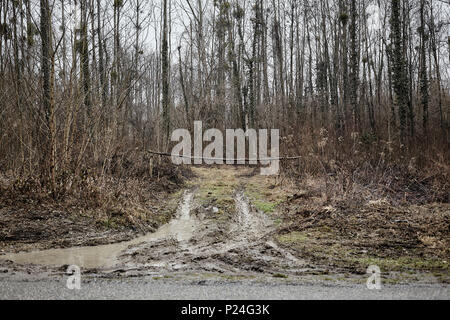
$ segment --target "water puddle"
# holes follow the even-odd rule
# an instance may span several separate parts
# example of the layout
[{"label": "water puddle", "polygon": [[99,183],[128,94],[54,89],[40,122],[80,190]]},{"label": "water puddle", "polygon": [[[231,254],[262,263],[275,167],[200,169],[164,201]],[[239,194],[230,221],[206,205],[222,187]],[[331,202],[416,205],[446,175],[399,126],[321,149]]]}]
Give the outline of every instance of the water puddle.
[{"label": "water puddle", "polygon": [[33,264],[51,266],[72,265],[76,265],[82,268],[111,268],[117,265],[119,261],[118,258],[119,254],[130,246],[137,245],[141,243],[154,241],[169,238],[174,238],[180,242],[189,240],[193,236],[197,223],[195,219],[191,218],[190,213],[191,204],[194,196],[193,192],[185,192],[183,200],[178,209],[177,218],[162,227],[153,233],[125,242],[107,245],[88,247],[79,247],[63,249],[53,249],[26,253],[8,254],[0,256],[0,259],[12,261],[19,264]]}]

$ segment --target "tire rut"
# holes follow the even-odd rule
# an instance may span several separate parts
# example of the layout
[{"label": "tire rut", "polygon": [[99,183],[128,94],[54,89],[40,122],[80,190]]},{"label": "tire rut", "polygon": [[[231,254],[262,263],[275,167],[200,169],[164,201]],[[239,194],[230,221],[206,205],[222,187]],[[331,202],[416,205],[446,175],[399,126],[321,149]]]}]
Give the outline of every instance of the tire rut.
[{"label": "tire rut", "polygon": [[[197,223],[192,238],[179,240],[173,235],[155,242],[145,243],[127,249],[120,257],[125,270],[129,269],[138,270],[145,273],[152,272],[158,273],[178,271],[183,272],[207,272],[234,273],[301,274],[312,269],[302,260],[297,258],[290,252],[277,246],[271,238],[274,228],[272,220],[265,214],[256,210],[245,195],[243,190],[235,190],[234,197],[236,211],[225,221],[208,218],[207,214],[199,216],[205,217]],[[184,209],[184,220],[199,219],[192,213],[195,206],[193,199],[191,201],[188,214]]]}]

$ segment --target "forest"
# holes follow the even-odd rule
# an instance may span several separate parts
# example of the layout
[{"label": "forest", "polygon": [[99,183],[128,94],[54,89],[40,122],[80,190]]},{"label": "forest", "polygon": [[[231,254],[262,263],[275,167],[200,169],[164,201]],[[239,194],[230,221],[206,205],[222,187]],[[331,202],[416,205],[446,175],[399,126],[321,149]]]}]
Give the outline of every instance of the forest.
[{"label": "forest", "polygon": [[[187,281],[266,281],[278,284],[284,281],[316,281],[315,286],[344,277],[356,283],[367,280],[362,275],[383,272],[383,279],[393,285],[403,281],[411,285],[411,297],[448,297],[448,292],[437,291],[436,283],[449,283],[450,231],[450,0],[0,0],[0,280],[13,272],[25,272],[23,277],[50,272],[59,277],[62,267],[70,265],[94,275],[151,275],[164,281],[176,275]],[[239,151],[227,150],[227,158],[235,156],[242,163],[202,165],[202,161],[173,161],[169,155],[178,141],[172,141],[173,135],[180,128],[195,138],[208,129],[217,129],[225,138],[227,130],[251,132],[276,132],[279,142],[280,171],[270,177],[260,174],[266,165],[250,163]],[[0,292],[0,297],[26,296],[14,279],[11,291]],[[280,291],[254,289],[257,298]],[[413,284],[419,279],[433,284],[424,289]],[[174,288],[169,294],[183,298],[184,293]],[[183,153],[197,155],[200,145]],[[279,297],[293,298],[289,289]],[[369,291],[360,294],[356,297],[373,297]],[[231,297],[246,297],[241,290]]]},{"label": "forest", "polygon": [[0,8],[0,111],[0,170],[10,178],[30,179],[56,197],[69,191],[87,171],[100,176],[116,171],[126,176],[126,167],[148,166],[148,149],[169,151],[171,131],[177,128],[192,128],[196,119],[213,128],[276,128],[282,131],[282,154],[303,156],[301,163],[288,163],[285,167],[299,174],[327,174],[346,171],[351,175],[362,166],[369,170],[382,171],[415,167],[416,171],[448,169],[449,132],[450,10],[448,1],[432,0],[403,1],[399,0],[345,0],[297,1],[263,0],[215,1],[72,0],[2,0]]}]

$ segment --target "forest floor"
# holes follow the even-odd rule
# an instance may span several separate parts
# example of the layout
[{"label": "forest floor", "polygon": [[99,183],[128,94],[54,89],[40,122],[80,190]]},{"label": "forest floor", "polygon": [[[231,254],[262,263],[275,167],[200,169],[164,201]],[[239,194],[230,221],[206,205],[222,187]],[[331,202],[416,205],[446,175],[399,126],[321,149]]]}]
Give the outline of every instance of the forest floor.
[{"label": "forest floor", "polygon": [[191,173],[184,176],[179,172],[171,173],[160,178],[148,179],[135,178],[121,179],[114,178],[106,179],[102,182],[92,181],[79,187],[84,191],[78,194],[57,199],[35,192],[32,187],[28,187],[29,182],[24,181],[0,184],[0,255],[6,252],[25,252],[57,248],[66,248],[80,246],[95,246],[130,240],[146,233],[153,232],[171,220],[176,212],[181,193],[184,179],[192,175]]},{"label": "forest floor", "polygon": [[155,279],[174,279],[180,276],[189,279],[236,281],[292,281],[310,279],[325,281],[338,281],[348,279],[367,279],[366,269],[371,265],[379,266],[386,281],[392,283],[409,283],[417,281],[450,283],[450,204],[437,203],[421,205],[393,205],[386,199],[356,203],[349,201],[333,201],[321,193],[314,179],[305,184],[299,185],[285,178],[261,176],[258,168],[220,166],[193,168],[195,176],[170,194],[158,193],[148,205],[155,214],[146,216],[154,231],[139,237],[145,230],[122,225],[101,224],[98,219],[75,213],[68,215],[58,210],[37,210],[33,207],[2,207],[0,215],[1,237],[0,271],[59,274],[70,264],[78,264],[85,273],[103,277],[144,276],[153,275]]}]

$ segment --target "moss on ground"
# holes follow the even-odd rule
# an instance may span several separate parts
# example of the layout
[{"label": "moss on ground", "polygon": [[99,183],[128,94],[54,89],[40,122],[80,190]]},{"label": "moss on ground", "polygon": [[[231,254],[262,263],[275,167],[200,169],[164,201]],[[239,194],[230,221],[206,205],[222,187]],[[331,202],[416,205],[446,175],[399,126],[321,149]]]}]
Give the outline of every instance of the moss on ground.
[{"label": "moss on ground", "polygon": [[194,171],[200,178],[198,182],[197,180],[198,190],[195,197],[197,202],[204,207],[216,207],[218,210],[217,214],[222,215],[226,213],[231,213],[235,212],[235,206],[234,195],[235,191],[238,187],[238,179],[236,178],[234,170],[230,169],[224,170],[214,170],[202,168],[195,168]]},{"label": "moss on ground", "polygon": [[411,270],[432,271],[438,270],[446,272],[450,271],[450,266],[448,261],[436,258],[414,256],[380,257],[372,255],[368,252],[357,251],[353,247],[342,242],[339,243],[337,237],[330,228],[316,228],[301,232],[295,231],[277,236],[277,241],[281,244],[296,249],[304,255],[319,262],[345,268],[352,268],[363,271],[368,267],[372,265],[378,265],[383,272],[390,272],[399,271],[406,272]]},{"label": "moss on ground", "polygon": [[263,177],[259,176],[255,176],[250,178],[245,186],[245,195],[249,198],[251,202],[257,210],[263,212],[267,214],[273,214],[277,213],[278,207],[286,200],[287,196],[287,192],[280,187],[277,187],[275,184],[274,178]]}]

